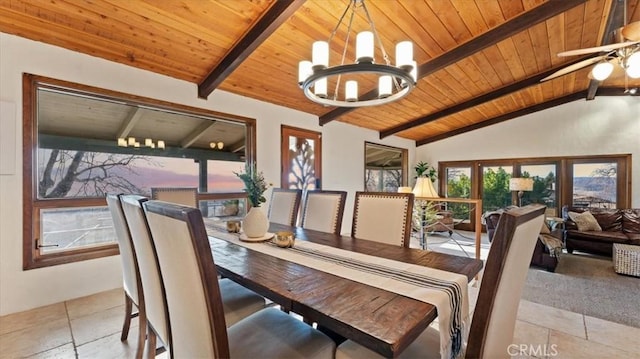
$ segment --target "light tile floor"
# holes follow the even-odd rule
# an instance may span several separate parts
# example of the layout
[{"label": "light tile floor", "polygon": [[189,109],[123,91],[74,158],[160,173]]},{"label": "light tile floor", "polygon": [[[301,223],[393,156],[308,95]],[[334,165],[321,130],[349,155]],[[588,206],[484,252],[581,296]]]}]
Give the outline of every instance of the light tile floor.
[{"label": "light tile floor", "polygon": [[[137,319],[133,319],[128,341],[120,342],[120,333],[124,312],[124,299],[121,288],[22,312],[0,317],[0,358],[132,358],[136,350]],[[513,343],[513,354],[517,357],[559,358],[640,358],[640,328],[631,327],[522,300],[520,304]],[[430,241],[430,250],[453,250],[441,245],[449,243],[435,237]],[[474,308],[478,289],[470,286],[470,306]]]}]

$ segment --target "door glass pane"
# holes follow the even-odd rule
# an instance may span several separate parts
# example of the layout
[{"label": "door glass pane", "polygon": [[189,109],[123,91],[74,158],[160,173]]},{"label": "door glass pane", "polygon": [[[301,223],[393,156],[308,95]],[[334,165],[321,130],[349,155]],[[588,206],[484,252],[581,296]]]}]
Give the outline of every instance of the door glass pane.
[{"label": "door glass pane", "polygon": [[483,185],[482,190],[483,212],[496,210],[513,204],[512,201],[512,194],[509,190],[509,181],[512,175],[513,170],[512,166],[488,166],[483,168]]},{"label": "door glass pane", "polygon": [[617,179],[617,163],[613,162],[607,162],[605,163],[582,163],[573,165],[573,206],[608,208],[616,208],[617,189],[616,185]]},{"label": "door glass pane", "polygon": [[[470,198],[471,190],[471,167],[446,167],[446,173],[447,183],[445,196],[449,198]],[[465,221],[469,221],[470,209],[470,205],[466,203],[448,203],[448,209],[451,210],[455,219],[461,219]]]},{"label": "door glass pane", "polygon": [[315,154],[316,141],[314,139],[295,136],[288,136],[289,148],[288,186],[285,188],[294,189],[302,189],[303,191],[316,189]]},{"label": "door glass pane", "polygon": [[533,190],[524,192],[523,194],[522,201],[523,205],[534,203],[542,204],[553,210],[557,208],[556,183],[556,164],[542,164],[540,165],[525,165],[521,166],[522,177],[533,179]]}]

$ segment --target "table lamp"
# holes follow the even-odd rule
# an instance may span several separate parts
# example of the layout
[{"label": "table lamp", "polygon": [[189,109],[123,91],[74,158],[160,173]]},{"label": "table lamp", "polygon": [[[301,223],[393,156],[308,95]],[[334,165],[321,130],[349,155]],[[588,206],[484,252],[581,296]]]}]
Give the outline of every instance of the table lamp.
[{"label": "table lamp", "polygon": [[[420,197],[432,198],[439,198],[438,194],[433,184],[433,183],[429,177],[418,177],[415,185],[412,191],[417,201]],[[426,209],[429,204],[424,201],[420,201],[420,211],[419,215],[420,221],[420,244],[423,249],[427,249],[426,239],[425,236],[424,229],[426,218]]]},{"label": "table lamp", "polygon": [[533,178],[511,178],[509,182],[509,191],[518,191],[517,196],[518,194],[518,206],[522,207],[522,197],[525,191],[533,191]]}]

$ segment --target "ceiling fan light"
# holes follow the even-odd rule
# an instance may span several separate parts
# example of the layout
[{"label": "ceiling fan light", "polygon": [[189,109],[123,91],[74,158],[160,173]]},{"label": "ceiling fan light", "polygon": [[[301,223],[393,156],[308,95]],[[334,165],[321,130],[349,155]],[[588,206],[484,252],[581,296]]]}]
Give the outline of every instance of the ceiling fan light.
[{"label": "ceiling fan light", "polygon": [[612,63],[606,62],[600,62],[593,68],[591,73],[594,79],[601,81],[605,80],[610,76],[612,72],[614,67]]},{"label": "ceiling fan light", "polygon": [[627,58],[627,65],[626,72],[629,77],[634,78],[640,78],[640,52],[636,52]]}]

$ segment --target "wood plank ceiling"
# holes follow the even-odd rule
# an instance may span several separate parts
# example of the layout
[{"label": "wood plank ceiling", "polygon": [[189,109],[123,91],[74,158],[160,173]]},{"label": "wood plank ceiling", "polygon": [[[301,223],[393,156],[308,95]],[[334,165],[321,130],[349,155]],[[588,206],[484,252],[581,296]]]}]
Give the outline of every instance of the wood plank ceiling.
[{"label": "wood plank ceiling", "polygon": [[[306,99],[297,85],[297,63],[310,58],[311,44],[317,40],[327,39],[348,0],[219,0],[130,0],[0,0],[0,31],[58,46],[198,84],[199,90],[194,96],[206,97],[215,88],[318,115],[321,124],[340,121],[381,132],[381,137],[395,135],[413,140],[421,145],[570,101],[585,99],[590,85],[589,67],[544,83],[538,81],[561,67],[585,57],[556,57],[557,52],[611,43],[611,30],[622,26],[623,0],[365,0],[385,48],[392,54],[395,43],[408,39],[414,41],[414,56],[419,66],[419,80],[416,89],[404,99],[387,105],[349,110],[323,107]],[[620,78],[590,83],[595,95],[623,95],[626,89],[640,87],[640,79]],[[627,0],[627,22],[640,21],[640,0]],[[366,22],[357,16],[352,27],[357,31],[364,29]],[[339,58],[341,48],[331,48],[331,58]],[[335,37],[341,46],[344,42],[344,33],[339,30]],[[362,93],[373,89],[373,84],[360,84]],[[346,58],[354,58],[350,48]]]}]

